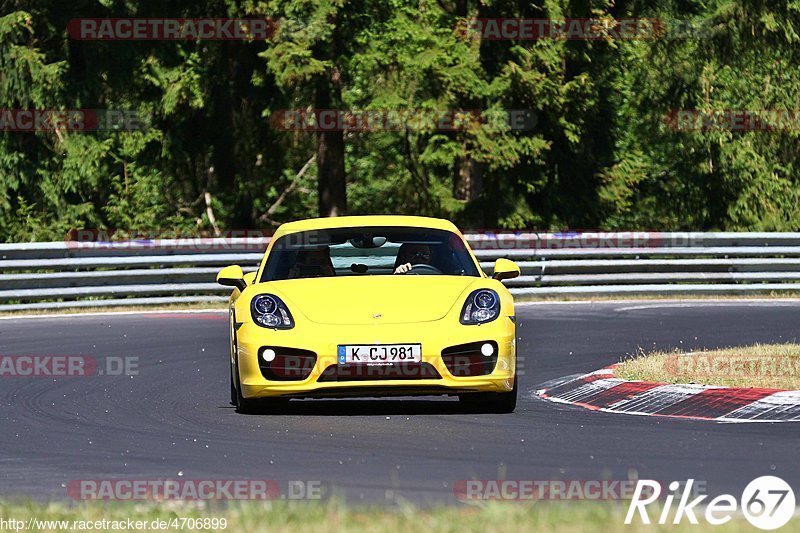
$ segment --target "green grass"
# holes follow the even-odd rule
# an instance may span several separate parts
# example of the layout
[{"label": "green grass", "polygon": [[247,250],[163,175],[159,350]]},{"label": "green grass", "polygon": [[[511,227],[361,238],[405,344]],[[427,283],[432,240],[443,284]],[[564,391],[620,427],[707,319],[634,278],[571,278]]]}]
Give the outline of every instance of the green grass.
[{"label": "green grass", "polygon": [[616,369],[615,374],[622,379],[660,382],[667,383],[691,383],[737,387],[758,387],[800,390],[800,344],[755,345],[695,352],[687,354],[679,352],[662,352],[640,353],[635,358],[626,361]]},{"label": "green grass", "polygon": [[[701,531],[728,532],[753,531],[752,527],[740,516],[735,516],[728,524],[718,527],[704,524],[699,512],[700,526],[691,526],[686,521],[680,526],[643,525],[637,519],[630,527],[623,524],[628,505],[622,503],[570,502],[487,503],[483,505],[446,506],[424,509],[406,505],[392,508],[349,507],[339,502],[290,503],[277,501],[273,502],[236,502],[228,504],[168,502],[164,503],[121,503],[83,502],[72,505],[66,503],[0,502],[0,518],[24,520],[34,517],[40,520],[69,520],[71,525],[65,529],[38,529],[38,531],[77,531],[70,522],[78,520],[139,520],[151,522],[156,519],[191,518],[225,518],[227,522],[224,531],[317,532],[368,532],[415,533],[421,531],[463,533],[470,532],[512,533],[521,531],[542,532],[550,531],[584,533],[615,531],[642,532],[665,531]],[[782,528],[782,532],[800,531],[800,521],[794,520]],[[656,508],[650,512],[651,520],[657,520],[659,512]],[[188,528],[182,531],[204,530]]]}]

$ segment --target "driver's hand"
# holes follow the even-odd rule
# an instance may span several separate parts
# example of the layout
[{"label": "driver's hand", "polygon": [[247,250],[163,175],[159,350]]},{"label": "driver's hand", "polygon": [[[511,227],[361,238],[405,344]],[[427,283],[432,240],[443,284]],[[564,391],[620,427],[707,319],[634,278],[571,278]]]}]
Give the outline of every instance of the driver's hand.
[{"label": "driver's hand", "polygon": [[398,266],[394,271],[395,274],[404,274],[408,272],[412,269],[412,267],[411,263],[406,263]]}]

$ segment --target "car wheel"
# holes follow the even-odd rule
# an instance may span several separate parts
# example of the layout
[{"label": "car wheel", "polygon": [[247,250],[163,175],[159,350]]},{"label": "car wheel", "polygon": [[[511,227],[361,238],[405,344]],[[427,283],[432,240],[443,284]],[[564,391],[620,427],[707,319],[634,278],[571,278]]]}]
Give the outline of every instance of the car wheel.
[{"label": "car wheel", "polygon": [[250,399],[246,399],[242,396],[241,389],[242,391],[239,373],[238,359],[237,357],[234,369],[234,378],[236,382],[235,392],[236,406],[236,412],[242,414],[255,414],[258,410],[259,404],[258,400]]},{"label": "car wheel", "polygon": [[236,387],[234,383],[234,376],[233,378],[234,368],[232,364],[228,366],[230,366],[230,370],[229,374],[230,378],[230,404],[236,407],[237,403],[237,391]]},{"label": "car wheel", "polygon": [[289,399],[283,398],[270,398],[246,399],[242,396],[237,358],[237,363],[234,368],[234,379],[236,380],[235,387],[232,391],[235,401],[236,411],[241,414],[272,413],[280,413],[288,407]]},{"label": "car wheel", "polygon": [[502,414],[511,413],[516,409],[517,395],[517,381],[516,378],[512,391],[500,393],[479,393],[463,394],[459,395],[459,401],[468,409],[483,413],[489,413]]},{"label": "car wheel", "polygon": [[234,381],[234,374],[235,370],[234,362],[236,359],[236,333],[234,325],[235,321],[235,316],[232,309],[229,316],[230,330],[230,343],[229,366],[230,370],[229,374],[230,388],[230,404],[237,407],[237,387]]}]

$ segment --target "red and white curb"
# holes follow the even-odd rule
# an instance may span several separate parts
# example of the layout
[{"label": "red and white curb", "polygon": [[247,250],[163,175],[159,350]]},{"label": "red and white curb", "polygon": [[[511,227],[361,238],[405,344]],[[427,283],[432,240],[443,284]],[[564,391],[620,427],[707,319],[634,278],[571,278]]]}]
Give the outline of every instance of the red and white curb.
[{"label": "red and white curb", "polygon": [[550,401],[584,407],[593,410],[626,414],[710,420],[722,422],[779,422],[800,421],[800,391],[759,388],[741,388],[688,384],[671,384],[637,381],[628,381],[614,377],[614,370],[617,365],[612,365],[603,369],[573,378],[553,386],[535,391],[537,396]]}]

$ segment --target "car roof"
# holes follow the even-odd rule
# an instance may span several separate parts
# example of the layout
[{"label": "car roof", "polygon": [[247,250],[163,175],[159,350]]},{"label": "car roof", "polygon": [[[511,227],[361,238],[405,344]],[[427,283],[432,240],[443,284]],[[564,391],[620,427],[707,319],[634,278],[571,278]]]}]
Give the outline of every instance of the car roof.
[{"label": "car roof", "polygon": [[337,228],[374,226],[390,226],[415,227],[437,229],[460,233],[457,227],[450,221],[443,219],[417,216],[395,215],[365,215],[363,216],[346,216],[308,219],[290,222],[282,224],[276,231],[273,238],[277,238],[284,234],[304,231]]}]

